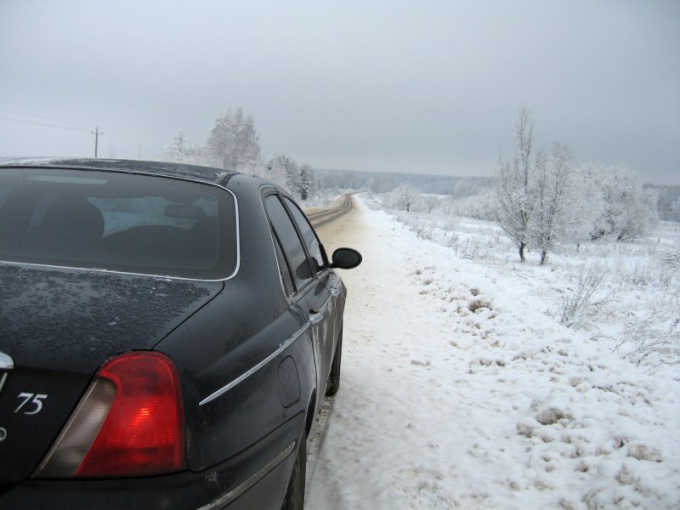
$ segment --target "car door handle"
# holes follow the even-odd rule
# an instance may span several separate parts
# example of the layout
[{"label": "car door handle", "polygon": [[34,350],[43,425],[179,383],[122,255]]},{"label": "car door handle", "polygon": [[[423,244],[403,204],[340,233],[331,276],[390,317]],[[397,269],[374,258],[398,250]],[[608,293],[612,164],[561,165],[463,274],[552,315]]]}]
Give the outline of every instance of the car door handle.
[{"label": "car door handle", "polygon": [[323,313],[319,312],[315,310],[310,310],[309,315],[309,322],[313,325],[320,323],[323,319]]},{"label": "car door handle", "polygon": [[334,287],[330,289],[331,296],[333,297],[337,297],[340,293],[340,288],[338,287]]}]

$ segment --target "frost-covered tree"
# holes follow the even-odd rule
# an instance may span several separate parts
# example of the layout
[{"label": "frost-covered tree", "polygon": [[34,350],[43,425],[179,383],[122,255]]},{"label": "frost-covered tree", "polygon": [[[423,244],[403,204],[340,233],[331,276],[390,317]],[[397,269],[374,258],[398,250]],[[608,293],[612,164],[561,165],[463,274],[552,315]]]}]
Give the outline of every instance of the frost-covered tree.
[{"label": "frost-covered tree", "polygon": [[680,222],[680,186],[656,185],[646,184],[642,187],[646,190],[651,189],[657,194],[658,200],[658,216],[661,221],[665,221]]},{"label": "frost-covered tree", "polygon": [[570,189],[569,208],[565,212],[567,216],[563,222],[563,234],[560,240],[578,243],[591,240],[592,236],[593,225],[602,214],[604,206],[601,192],[587,165],[579,165],[574,170],[574,177],[570,183]]},{"label": "frost-covered tree", "polygon": [[288,158],[288,163],[285,167],[285,187],[292,193],[296,195],[299,194],[300,184],[300,168],[296,161]]},{"label": "frost-covered tree", "polygon": [[301,200],[307,200],[316,194],[317,190],[317,185],[313,169],[307,164],[303,164],[300,168],[300,183],[299,192]]},{"label": "frost-covered tree", "polygon": [[208,162],[213,166],[224,169],[237,171],[252,172],[259,165],[260,151],[259,138],[256,132],[253,119],[249,116],[244,116],[242,109],[238,108],[235,112],[229,111],[218,116],[215,121],[208,135],[205,151]]},{"label": "frost-covered tree", "polygon": [[427,213],[431,213],[435,210],[441,208],[441,199],[436,196],[420,194],[416,200],[410,210]]},{"label": "frost-covered tree", "polygon": [[291,193],[295,193],[295,183],[298,179],[297,174],[299,170],[298,164],[291,158],[285,155],[276,155],[271,158],[266,165],[266,178],[274,182],[287,188]]},{"label": "frost-covered tree", "polygon": [[406,210],[407,212],[411,211],[414,205],[421,195],[418,189],[410,185],[406,185],[395,188],[392,192],[388,194],[387,201],[389,206],[400,209]]},{"label": "frost-covered tree", "polygon": [[172,136],[170,141],[166,144],[164,152],[164,159],[173,162],[184,162],[184,160],[188,150],[188,144],[187,137],[183,130],[178,129]]},{"label": "frost-covered tree", "polygon": [[549,252],[560,242],[580,242],[590,238],[594,223],[604,212],[604,201],[600,191],[601,179],[594,177],[595,173],[586,168],[582,169],[577,165],[564,145],[556,143],[550,152],[540,151],[537,155],[533,155],[533,128],[526,109],[520,109],[518,122],[515,129],[515,153],[511,162],[500,161],[495,181],[495,190],[497,198],[497,219],[506,233],[517,245],[521,262],[525,261],[525,249],[536,248],[540,254],[540,263],[545,264]]},{"label": "frost-covered tree", "polygon": [[271,158],[265,166],[266,171],[263,176],[268,179],[284,187],[291,193],[302,200],[307,200],[317,192],[318,184],[313,170],[310,165],[306,164],[301,166],[293,159],[286,155],[276,155]]},{"label": "frost-covered tree", "polygon": [[525,262],[525,251],[531,240],[530,223],[533,217],[536,200],[535,166],[533,160],[533,126],[526,108],[520,108],[519,113],[519,119],[515,129],[515,152],[511,163],[500,160],[495,178],[495,188],[498,204],[497,218],[501,226],[506,233],[517,245],[520,261]]},{"label": "frost-covered tree", "polygon": [[161,160],[179,163],[201,165],[205,165],[209,164],[206,160],[204,147],[196,144],[191,144],[187,136],[183,130],[179,129],[172,135],[170,141],[166,144]]},{"label": "frost-covered tree", "polygon": [[529,224],[529,229],[531,242],[540,252],[540,264],[544,265],[547,259],[548,252],[552,250],[556,242],[570,237],[572,221],[574,214],[574,182],[576,166],[567,148],[557,142],[549,154],[539,154],[535,165],[536,173],[535,179],[536,201]]},{"label": "frost-covered tree", "polygon": [[670,213],[669,216],[674,221],[680,222],[680,197],[678,197],[669,208]]},{"label": "frost-covered tree", "polygon": [[295,196],[305,199],[317,192],[318,182],[313,170],[309,165],[300,166],[291,158],[285,155],[275,156],[265,165],[261,159],[259,142],[252,117],[246,117],[240,107],[234,112],[230,111],[219,115],[215,120],[204,145],[198,144],[190,144],[186,135],[181,129],[175,132],[165,147],[160,160],[208,166],[257,175],[286,188]]},{"label": "frost-covered tree", "polygon": [[497,219],[497,197],[494,189],[485,189],[474,195],[458,198],[452,197],[443,199],[441,205],[442,212],[447,215],[472,217],[478,219],[489,221],[493,221]]},{"label": "frost-covered tree", "polygon": [[653,189],[644,190],[638,178],[631,170],[624,166],[613,166],[591,165],[588,170],[600,193],[603,206],[600,215],[594,220],[591,232],[592,239],[607,238],[612,238],[618,241],[629,241],[648,234],[654,226],[658,223],[657,198]]}]

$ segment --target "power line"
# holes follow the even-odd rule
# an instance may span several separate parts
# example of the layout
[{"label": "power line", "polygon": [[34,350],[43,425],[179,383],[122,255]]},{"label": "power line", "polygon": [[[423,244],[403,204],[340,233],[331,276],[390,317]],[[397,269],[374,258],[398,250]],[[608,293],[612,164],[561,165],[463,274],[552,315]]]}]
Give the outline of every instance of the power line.
[{"label": "power line", "polygon": [[59,129],[65,129],[70,130],[87,132],[90,129],[76,128],[77,127],[62,126],[24,119],[17,119],[1,116],[0,115],[0,120],[4,120],[14,122],[25,124],[34,125]]},{"label": "power line", "polygon": [[61,119],[50,117],[38,115],[0,108],[0,112],[9,113],[29,117],[54,121],[67,124],[71,124],[90,128],[92,124],[85,124],[85,123],[69,121]]},{"label": "power line", "polygon": [[[104,134],[97,125],[94,131],[91,128],[91,124],[69,121],[52,117],[16,111],[4,108],[0,108],[0,112],[27,117],[51,121],[53,122],[43,122],[35,120],[10,117],[5,115],[0,115],[0,121],[6,121],[51,128],[56,129],[63,129],[84,132],[89,132],[95,136],[95,157],[97,157],[98,149],[98,137]],[[125,140],[129,142],[134,142],[136,141],[128,136],[122,135],[107,131],[108,135]],[[54,122],[65,124],[70,124],[74,126],[71,126],[54,124]],[[75,126],[84,126],[82,127],[73,127]]]},{"label": "power line", "polygon": [[[57,125],[50,123],[42,122],[35,120],[16,118],[4,116],[0,116],[0,120],[3,120],[25,124],[34,125],[58,129],[64,129],[83,132],[91,132],[95,137],[94,157],[98,158],[98,147],[99,137],[105,134],[99,130],[99,126],[96,126],[95,130],[93,131],[79,127],[74,127],[62,125]],[[39,119],[43,119],[64,124],[72,124],[76,126],[88,126],[85,124],[58,119],[51,117],[31,114],[0,108],[0,112],[8,113],[13,115],[17,115]]]},{"label": "power line", "polygon": [[[56,125],[48,123],[44,123],[36,121],[24,119],[18,119],[0,115],[0,120],[4,120],[8,121],[54,128],[61,129],[67,129],[79,131],[91,131],[91,125],[75,122],[67,121],[50,117],[24,113],[6,109],[0,108],[0,112],[10,113],[20,115],[55,121],[55,122],[68,123],[86,127],[88,129]],[[108,134],[115,137],[125,139],[131,142],[135,142],[135,140],[127,136],[118,134],[108,131]]]}]

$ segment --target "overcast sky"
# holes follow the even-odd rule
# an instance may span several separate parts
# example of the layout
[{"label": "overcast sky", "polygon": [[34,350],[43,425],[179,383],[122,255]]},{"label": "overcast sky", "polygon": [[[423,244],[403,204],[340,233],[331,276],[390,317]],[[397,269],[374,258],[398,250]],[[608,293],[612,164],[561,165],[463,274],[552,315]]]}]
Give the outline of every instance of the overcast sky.
[{"label": "overcast sky", "polygon": [[104,134],[99,140],[99,157],[158,158],[173,133],[182,128],[192,142],[203,143],[217,114],[240,107],[255,120],[264,158],[281,153],[317,168],[431,173],[472,176],[492,176],[499,156],[510,159],[518,108],[527,107],[534,122],[536,144],[549,149],[554,140],[568,145],[577,161],[629,165],[645,182],[680,185],[680,0],[409,1],[159,0],[0,0],[0,156],[93,156],[96,125]]}]

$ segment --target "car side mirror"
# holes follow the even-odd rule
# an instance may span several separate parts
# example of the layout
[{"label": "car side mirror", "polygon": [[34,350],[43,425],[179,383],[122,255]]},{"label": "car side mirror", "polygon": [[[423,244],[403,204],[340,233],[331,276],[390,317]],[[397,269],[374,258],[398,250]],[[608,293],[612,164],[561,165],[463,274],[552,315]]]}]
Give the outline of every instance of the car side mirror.
[{"label": "car side mirror", "polygon": [[362,261],[362,256],[358,251],[351,248],[337,248],[332,255],[332,261],[331,268],[347,269],[351,269],[359,266]]}]

